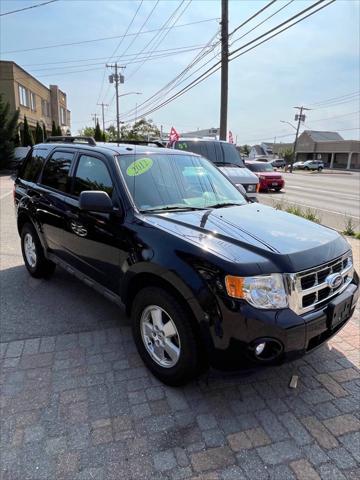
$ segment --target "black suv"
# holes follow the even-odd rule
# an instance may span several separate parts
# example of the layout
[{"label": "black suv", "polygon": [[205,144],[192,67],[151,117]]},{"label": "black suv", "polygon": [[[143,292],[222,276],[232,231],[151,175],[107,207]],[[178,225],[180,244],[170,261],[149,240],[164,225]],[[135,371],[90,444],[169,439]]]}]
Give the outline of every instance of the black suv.
[{"label": "black suv", "polygon": [[200,156],[187,152],[149,146],[100,144],[71,137],[65,141],[53,141],[37,145],[30,151],[15,182],[14,192],[18,226],[25,265],[33,277],[48,277],[60,265],[116,302],[123,302],[131,315],[134,339],[141,357],[151,371],[165,383],[176,385],[187,381],[209,365],[235,368],[250,364],[272,364],[300,356],[321,344],[343,327],[352,315],[359,292],[358,277],[353,268],[351,249],[346,240],[335,231],[264,205],[248,203],[232,183],[212,163]]}]

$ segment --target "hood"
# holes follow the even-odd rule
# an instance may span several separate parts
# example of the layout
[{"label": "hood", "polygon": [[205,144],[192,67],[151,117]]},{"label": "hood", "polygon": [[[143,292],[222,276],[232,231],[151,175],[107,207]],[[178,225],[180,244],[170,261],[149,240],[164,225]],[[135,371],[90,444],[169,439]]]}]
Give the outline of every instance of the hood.
[{"label": "hood", "polygon": [[253,172],[248,169],[244,167],[230,167],[222,166],[218,168],[234,183],[246,183],[244,184],[253,183],[258,183],[258,178]]},{"label": "hood", "polygon": [[246,274],[278,272],[297,272],[317,266],[336,258],[349,250],[349,245],[343,237],[333,230],[288,213],[263,205],[255,203],[240,206],[228,207],[210,210],[186,212],[169,212],[162,214],[148,214],[143,216],[144,220],[152,225],[200,247],[202,252],[216,255],[236,266]]}]

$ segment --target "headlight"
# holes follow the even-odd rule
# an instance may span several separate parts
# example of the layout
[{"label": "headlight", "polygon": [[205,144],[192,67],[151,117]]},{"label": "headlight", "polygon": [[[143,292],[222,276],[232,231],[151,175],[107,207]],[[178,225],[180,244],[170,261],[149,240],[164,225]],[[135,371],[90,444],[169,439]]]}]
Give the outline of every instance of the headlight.
[{"label": "headlight", "polygon": [[288,305],[287,295],[285,289],[283,276],[277,273],[269,275],[249,277],[226,276],[225,281],[226,289],[229,296],[245,300],[252,305],[258,308],[269,309],[273,309],[286,308]]},{"label": "headlight", "polygon": [[255,192],[256,190],[256,184],[251,184],[247,185],[247,192]]}]

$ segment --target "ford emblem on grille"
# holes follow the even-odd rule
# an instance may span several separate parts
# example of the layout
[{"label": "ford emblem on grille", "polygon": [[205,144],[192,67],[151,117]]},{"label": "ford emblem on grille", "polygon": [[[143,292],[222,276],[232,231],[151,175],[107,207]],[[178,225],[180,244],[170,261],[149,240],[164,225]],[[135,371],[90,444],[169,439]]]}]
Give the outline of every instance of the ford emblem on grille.
[{"label": "ford emblem on grille", "polygon": [[343,277],[338,273],[333,273],[335,274],[331,274],[326,277],[325,281],[331,289],[336,289],[340,287],[343,283]]}]

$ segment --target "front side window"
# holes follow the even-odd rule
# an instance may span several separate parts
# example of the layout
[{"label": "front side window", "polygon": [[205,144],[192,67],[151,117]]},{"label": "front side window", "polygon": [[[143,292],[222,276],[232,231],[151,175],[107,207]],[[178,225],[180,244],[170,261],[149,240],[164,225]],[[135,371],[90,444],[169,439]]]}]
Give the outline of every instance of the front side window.
[{"label": "front side window", "polygon": [[74,195],[79,196],[82,191],[87,190],[97,190],[104,191],[110,195],[111,197],[113,189],[113,184],[109,173],[105,163],[96,157],[85,155],[81,155],[77,167],[74,182]]},{"label": "front side window", "polygon": [[19,99],[20,105],[27,107],[29,107],[29,92],[26,88],[19,84]]},{"label": "front side window", "polygon": [[32,182],[36,182],[45,160],[48,153],[47,149],[34,148],[30,157],[26,161],[19,176],[24,180]]},{"label": "front side window", "polygon": [[168,154],[152,153],[148,154],[118,155],[117,160],[129,191],[135,203],[140,210],[145,211],[167,209],[199,209],[211,207],[220,204],[235,204],[242,205],[247,203],[241,194],[217,168],[204,158],[185,154]]},{"label": "front side window", "polygon": [[42,177],[42,184],[60,191],[67,193],[69,192],[69,173],[74,156],[74,153],[68,152],[56,151],[47,162],[44,169]]}]

